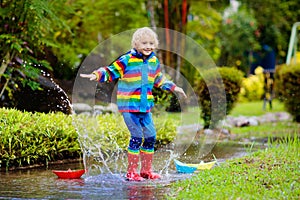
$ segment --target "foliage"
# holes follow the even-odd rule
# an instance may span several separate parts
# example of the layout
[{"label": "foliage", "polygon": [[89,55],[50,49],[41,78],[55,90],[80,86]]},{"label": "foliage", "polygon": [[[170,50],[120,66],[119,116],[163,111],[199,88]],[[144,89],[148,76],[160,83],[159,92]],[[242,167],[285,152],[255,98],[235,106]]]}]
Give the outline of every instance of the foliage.
[{"label": "foliage", "polygon": [[262,99],[264,92],[264,82],[263,69],[260,67],[255,69],[255,75],[250,75],[249,77],[243,78],[241,89],[239,96],[239,101],[257,101]]},{"label": "foliage", "polygon": [[[78,115],[72,116],[61,113],[51,113],[47,114],[39,113],[22,112],[14,109],[0,109],[0,168],[10,169],[16,167],[25,167],[31,165],[36,165],[47,164],[54,161],[66,159],[77,159],[81,157],[81,148],[78,139],[78,135],[88,134],[94,145],[101,147],[102,153],[114,151],[117,147],[121,151],[126,149],[128,145],[130,135],[124,123],[119,123],[123,121],[121,114],[112,114],[100,115],[96,117],[89,117],[82,115]],[[176,120],[170,119],[162,120],[154,117],[154,121],[157,132],[157,145],[162,145],[170,143],[174,138],[176,134]],[[76,125],[74,128],[74,122],[81,122],[82,119],[85,119],[84,123],[84,133]],[[86,137],[81,137],[81,140]]]},{"label": "foliage", "polygon": [[170,105],[172,98],[172,93],[165,91],[159,88],[153,88],[153,92],[155,107],[153,107],[152,111],[153,113],[157,113],[161,111],[166,111],[166,110]]},{"label": "foliage", "polygon": [[[5,100],[11,102],[15,101],[14,96],[14,90],[22,90],[21,86],[26,85],[34,89],[40,89],[38,82],[38,77],[41,73],[41,70],[51,71],[55,78],[64,79],[73,79],[77,68],[85,57],[101,42],[111,36],[125,30],[148,25],[144,2],[133,3],[129,0],[113,1],[88,1],[84,0],[74,1],[47,0],[43,1],[37,0],[15,0],[11,1],[1,1],[0,6],[1,6],[0,15],[1,20],[0,25],[0,43],[1,47],[0,54],[5,62],[1,62],[0,75],[0,95],[4,94],[10,98]],[[130,44],[130,41],[119,41],[119,45]],[[125,6],[127,9],[119,9],[120,5]],[[136,10],[128,15],[128,10]]]},{"label": "foliage", "polygon": [[[131,29],[143,26],[148,26],[147,17],[144,2],[140,1],[134,3],[129,0],[112,1],[108,0],[94,1],[79,0],[75,1],[68,1],[66,7],[70,7],[74,12],[68,12],[64,9],[59,9],[59,17],[67,21],[66,23],[70,27],[71,32],[61,29],[56,29],[54,35],[57,46],[52,48],[53,54],[57,57],[58,61],[54,69],[56,75],[62,78],[68,76],[68,72],[64,73],[61,72],[61,68],[67,69],[74,71],[77,69],[83,60],[97,45],[115,34]],[[119,41],[119,45],[130,44],[130,41]],[[123,5],[121,6],[127,9],[120,9],[120,5]],[[73,78],[73,73],[72,76],[68,78]],[[134,11],[135,12],[129,12],[127,11]]]},{"label": "foliage", "polygon": [[261,42],[265,43],[277,50],[278,59],[278,63],[284,63],[286,55],[292,26],[295,22],[299,21],[300,15],[300,3],[296,0],[288,0],[290,1],[282,0],[263,0],[265,1],[257,0],[241,0],[242,3],[252,10],[254,15],[257,20],[259,28],[264,26],[265,30],[262,34]]},{"label": "foliage", "polygon": [[255,37],[254,33],[257,28],[257,23],[252,13],[247,10],[247,8],[242,7],[236,12],[230,13],[224,20],[219,35],[221,39],[221,56],[219,60],[219,65],[231,66],[235,66],[246,74],[247,74],[249,66],[248,56],[247,55],[250,51],[259,49],[260,47],[258,42]]},{"label": "foliage", "polygon": [[176,120],[172,119],[169,119],[163,120],[160,118],[154,118],[154,123],[156,127],[157,135],[157,143],[155,147],[157,148],[159,143],[159,145],[164,145],[168,144],[173,141],[175,137],[177,132],[176,131]]},{"label": "foliage", "polygon": [[222,18],[221,13],[212,7],[213,2],[203,1],[194,1],[191,5],[189,15],[189,20],[187,24],[187,35],[191,37],[205,49],[215,62],[219,57],[221,52],[219,46],[221,41],[217,36],[217,34],[220,30],[220,26],[222,22]]},{"label": "foliage", "polygon": [[[220,30],[220,26],[222,19],[220,12],[219,12],[210,5],[214,2],[202,1],[193,1],[190,5],[188,20],[186,29],[186,35],[191,38],[200,45],[203,51],[207,51],[208,55],[213,59],[211,60],[217,61],[219,57],[221,52],[219,47],[220,45],[220,38],[216,36]],[[189,82],[189,83],[194,84],[194,80],[198,73],[196,68],[183,58],[182,61],[183,63],[180,71]]]},{"label": "foliage", "polygon": [[57,17],[56,11],[60,8],[64,6],[64,1],[56,0],[52,1],[26,0],[13,0],[11,1],[1,1],[0,7],[1,5],[0,16],[1,20],[0,25],[0,55],[3,60],[1,63],[0,72],[0,90],[1,97],[5,90],[8,94],[7,96],[13,100],[13,95],[14,91],[25,85],[29,86],[33,90],[40,89],[38,82],[38,77],[41,73],[41,69],[46,70],[51,70],[49,63],[45,61],[45,47],[55,46],[52,36],[55,28],[64,28],[69,31],[62,20]]},{"label": "foliage", "polygon": [[72,125],[72,119],[70,116],[60,113],[55,114],[53,113],[48,114],[23,112],[15,110],[1,109],[0,112],[0,162],[1,168],[21,167],[38,164],[46,164],[51,161],[61,160],[67,158],[79,158],[81,154],[80,146],[77,141],[77,134]]},{"label": "foliage", "polygon": [[[166,0],[158,0],[156,11],[158,22],[158,27],[162,27],[165,28],[165,32],[161,39],[165,40],[165,50],[161,52],[161,56],[162,60],[161,62],[168,66],[176,67],[176,69],[179,73],[182,63],[180,56],[173,53],[171,49],[180,49],[181,53],[185,51],[185,40],[180,37],[176,36],[172,30],[179,33],[186,34],[187,30],[187,15],[189,11],[189,6],[190,2],[180,0],[176,1]],[[176,80],[175,75],[171,77]]]},{"label": "foliage", "polygon": [[300,185],[299,180],[300,173],[299,162],[299,153],[300,143],[299,138],[296,136],[288,137],[281,142],[276,143],[265,149],[249,155],[245,157],[227,161],[219,166],[209,170],[203,171],[189,179],[173,183],[172,186],[172,190],[167,194],[170,199],[259,199],[263,198],[272,199],[297,199],[300,197],[299,189]]},{"label": "foliage", "polygon": [[[33,89],[41,89],[37,83],[37,78],[40,73],[40,69],[53,70],[55,78],[64,79],[73,79],[77,69],[81,62],[97,45],[113,35],[126,30],[149,25],[149,15],[150,11],[148,5],[151,2],[156,13],[151,13],[157,20],[160,27],[166,27],[165,22],[167,16],[172,26],[168,27],[185,33],[205,48],[214,60],[219,60],[217,65],[235,66],[247,73],[248,63],[248,52],[259,47],[258,43],[265,42],[277,50],[282,62],[287,48],[291,26],[299,18],[300,12],[298,1],[268,0],[263,1],[255,0],[241,0],[242,5],[238,12],[230,15],[220,25],[222,12],[230,2],[226,0],[214,1],[164,1],[160,0],[152,1],[139,1],[133,3],[129,0],[111,1],[107,0],[95,1],[78,0],[74,1],[47,0],[43,1],[35,0],[13,0],[11,1],[1,1],[0,18],[0,54],[3,61],[0,68],[0,90],[1,98],[4,91],[11,103],[14,99],[14,91],[20,90],[22,85],[26,85]],[[195,68],[178,57],[173,56],[175,62],[180,61],[177,66],[191,84],[195,78]],[[255,37],[254,32],[257,27],[267,27],[259,41]],[[164,15],[165,2],[168,2],[168,7],[169,16]],[[123,46],[131,41],[119,41],[119,46]],[[182,13],[184,2],[188,3],[184,10],[187,11],[186,15]],[[107,46],[107,52],[111,52],[111,47]],[[120,10],[120,5],[127,8]]]},{"label": "foliage", "polygon": [[90,116],[81,114],[73,116],[73,123],[78,133],[78,138],[83,151],[89,152],[90,154],[99,156],[102,155],[106,157],[104,158],[109,158],[113,154],[119,151],[123,151],[127,147],[129,140],[130,135],[124,123],[122,123],[122,116],[119,114],[109,114],[94,116]]},{"label": "foliage", "polygon": [[275,91],[276,91],[278,95],[280,100],[282,100],[284,104],[286,109],[293,117],[296,122],[300,122],[300,64],[295,64],[297,65],[282,65],[276,68],[275,77]]},{"label": "foliage", "polygon": [[[155,13],[157,16],[158,27],[162,27],[165,28],[164,33],[160,36],[160,40],[164,40],[163,47],[164,45],[164,49],[160,51],[158,56],[160,57],[162,64],[163,62],[166,66],[170,66],[175,69],[171,76],[175,81],[175,82],[179,82],[179,77],[178,75],[181,71],[184,62],[182,59],[181,55],[183,55],[186,50],[186,40],[179,35],[184,35],[187,33],[187,29],[188,15],[190,6],[190,2],[181,0],[176,1],[166,0],[156,0],[156,11]],[[178,100],[176,96],[172,94],[170,105],[167,109],[167,111],[176,112],[180,111],[182,109],[179,104]],[[176,48],[181,53],[173,53]],[[151,23],[153,23],[154,19],[151,19]],[[148,3],[148,5],[152,4],[153,3]]]},{"label": "foliage", "polygon": [[[208,128],[211,125],[213,128],[219,120],[222,120],[222,112],[225,108],[226,115],[233,109],[234,105],[237,101],[238,95],[240,91],[241,84],[243,76],[242,72],[234,68],[230,67],[221,67],[217,69],[219,71],[211,70],[204,71],[202,75],[196,82],[195,91],[199,97],[199,103],[202,107],[201,117],[204,121],[204,128]],[[226,98],[226,105],[221,104],[217,102],[217,108],[213,108],[220,111],[216,113],[216,121],[212,121],[212,99],[221,99],[225,92]],[[223,82],[220,85],[220,80],[218,80],[217,73],[220,73]]]},{"label": "foliage", "polygon": [[1,23],[0,29],[1,35],[1,57],[5,57],[9,52],[9,59],[5,61],[12,61],[13,58],[18,57],[25,61],[29,61],[28,58],[37,58],[38,53],[43,53],[43,46],[50,46],[54,45],[50,36],[52,36],[54,27],[63,27],[64,23],[57,16],[55,12],[58,8],[65,4],[61,1],[49,1],[27,0],[15,1],[9,1],[1,2],[1,13],[0,11]]}]

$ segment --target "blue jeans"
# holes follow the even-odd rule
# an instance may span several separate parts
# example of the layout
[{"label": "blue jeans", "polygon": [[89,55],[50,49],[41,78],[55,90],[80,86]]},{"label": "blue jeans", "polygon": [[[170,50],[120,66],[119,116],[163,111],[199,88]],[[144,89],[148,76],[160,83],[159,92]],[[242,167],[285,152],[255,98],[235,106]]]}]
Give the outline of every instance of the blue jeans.
[{"label": "blue jeans", "polygon": [[[140,148],[148,152],[154,152],[154,146],[156,139],[156,132],[152,118],[152,113],[149,112],[145,113],[123,112],[122,114],[126,125],[127,125],[128,130],[130,131],[131,137],[128,149],[130,151],[129,152],[137,154],[140,150]],[[143,139],[144,137],[144,141],[143,143]]]}]

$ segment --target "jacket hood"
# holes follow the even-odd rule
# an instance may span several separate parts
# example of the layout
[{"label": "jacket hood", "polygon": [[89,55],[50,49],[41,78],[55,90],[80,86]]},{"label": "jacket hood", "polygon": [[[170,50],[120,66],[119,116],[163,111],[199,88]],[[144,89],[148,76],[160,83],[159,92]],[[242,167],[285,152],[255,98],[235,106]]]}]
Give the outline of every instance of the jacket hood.
[{"label": "jacket hood", "polygon": [[[138,58],[143,58],[143,54],[139,52],[135,49],[134,48],[132,49],[127,53],[129,53]],[[148,59],[153,57],[154,55],[155,57],[155,53],[154,52],[150,52],[152,53],[146,58]]]}]

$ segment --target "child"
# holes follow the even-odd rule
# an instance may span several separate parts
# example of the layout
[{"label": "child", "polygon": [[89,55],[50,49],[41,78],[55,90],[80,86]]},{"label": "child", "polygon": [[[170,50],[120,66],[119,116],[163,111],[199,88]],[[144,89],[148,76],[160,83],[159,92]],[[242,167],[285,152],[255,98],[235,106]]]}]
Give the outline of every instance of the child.
[{"label": "child", "polygon": [[[177,92],[185,97],[186,97],[185,92],[179,87],[169,80],[161,73],[160,64],[158,59],[153,51],[157,48],[158,44],[157,34],[149,28],[145,27],[137,30],[133,35],[131,44],[133,48],[128,52],[119,58],[109,66],[100,68],[91,74],[80,74],[81,77],[102,82],[110,81],[118,79],[117,101],[118,109],[122,113],[124,121],[130,132],[131,136],[128,148],[128,167],[126,177],[128,180],[135,181],[141,181],[145,179],[156,179],[160,178],[160,175],[152,172],[152,163],[154,151],[154,146],[156,139],[156,132],[152,118],[151,110],[154,105],[154,99],[152,93],[153,87],[158,87],[164,90]],[[141,158],[141,167],[140,174],[137,173],[139,158]]]}]

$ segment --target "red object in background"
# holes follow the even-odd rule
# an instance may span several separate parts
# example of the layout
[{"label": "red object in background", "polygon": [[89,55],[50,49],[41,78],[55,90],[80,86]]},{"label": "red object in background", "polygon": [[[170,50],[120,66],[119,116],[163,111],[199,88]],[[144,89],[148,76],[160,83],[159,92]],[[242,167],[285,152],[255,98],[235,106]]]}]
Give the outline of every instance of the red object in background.
[{"label": "red object in background", "polygon": [[85,169],[79,170],[74,170],[68,169],[67,171],[57,170],[52,170],[52,172],[56,174],[59,177],[57,178],[66,179],[79,179],[86,171]]}]

